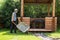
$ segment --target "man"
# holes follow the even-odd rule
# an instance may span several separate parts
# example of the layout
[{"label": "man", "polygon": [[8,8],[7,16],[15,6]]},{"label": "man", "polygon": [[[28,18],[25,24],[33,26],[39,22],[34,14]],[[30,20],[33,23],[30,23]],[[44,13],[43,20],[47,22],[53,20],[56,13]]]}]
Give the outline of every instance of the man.
[{"label": "man", "polygon": [[16,32],[16,28],[17,22],[16,23],[17,19],[16,13],[18,12],[18,9],[14,9],[14,13],[13,11],[11,21],[10,33],[12,33],[14,29],[15,34]]}]

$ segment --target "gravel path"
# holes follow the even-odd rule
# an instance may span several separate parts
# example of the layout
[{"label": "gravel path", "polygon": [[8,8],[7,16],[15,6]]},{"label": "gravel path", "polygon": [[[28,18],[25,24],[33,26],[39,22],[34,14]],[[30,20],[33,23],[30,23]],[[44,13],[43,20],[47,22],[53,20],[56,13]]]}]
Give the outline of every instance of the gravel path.
[{"label": "gravel path", "polygon": [[60,40],[59,38],[51,38],[47,36],[43,33],[34,33],[34,35],[38,37],[43,39],[44,40]]}]

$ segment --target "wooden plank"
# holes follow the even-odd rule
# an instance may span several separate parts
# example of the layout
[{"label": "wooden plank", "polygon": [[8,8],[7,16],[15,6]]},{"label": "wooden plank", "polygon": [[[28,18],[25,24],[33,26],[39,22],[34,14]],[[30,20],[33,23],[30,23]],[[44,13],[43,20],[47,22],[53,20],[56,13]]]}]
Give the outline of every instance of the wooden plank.
[{"label": "wooden plank", "polygon": [[54,17],[52,21],[52,26],[54,27],[51,27],[55,29],[52,30],[55,31],[57,30],[57,17]]},{"label": "wooden plank", "polygon": [[[52,30],[52,31],[56,31],[57,27],[57,17],[52,18],[54,17],[46,17],[45,20],[45,29]],[[54,19],[54,20],[53,21],[53,19]]]},{"label": "wooden plank", "polygon": [[45,29],[52,30],[52,21],[53,17],[45,17]]},{"label": "wooden plank", "polygon": [[36,20],[45,20],[45,18],[31,18],[31,21]]},{"label": "wooden plank", "polygon": [[51,0],[24,0],[24,3],[51,3],[53,1]]},{"label": "wooden plank", "polygon": [[[29,25],[30,25],[30,17],[23,17],[23,20],[22,21]],[[18,23],[22,22],[21,21],[20,18],[22,17],[18,17]]]},{"label": "wooden plank", "polygon": [[41,29],[30,29],[27,31],[51,31],[53,30]]}]

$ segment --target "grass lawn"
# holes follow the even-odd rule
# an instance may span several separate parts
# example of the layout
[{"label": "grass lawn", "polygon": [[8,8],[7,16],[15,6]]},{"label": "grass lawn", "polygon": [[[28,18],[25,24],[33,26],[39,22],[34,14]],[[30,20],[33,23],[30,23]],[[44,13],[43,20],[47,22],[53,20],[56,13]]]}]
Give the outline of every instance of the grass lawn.
[{"label": "grass lawn", "polygon": [[17,33],[10,33],[10,31],[6,29],[2,29],[1,31],[0,29],[0,40],[43,40],[33,35],[32,34],[32,33],[27,34],[25,33],[19,32],[17,29]]},{"label": "grass lawn", "polygon": [[54,38],[60,38],[60,29],[59,27],[56,31],[57,32],[48,33],[44,33],[48,36]]},{"label": "grass lawn", "polygon": [[52,33],[46,33],[47,36],[54,38],[60,38],[60,33],[58,32],[54,32]]}]

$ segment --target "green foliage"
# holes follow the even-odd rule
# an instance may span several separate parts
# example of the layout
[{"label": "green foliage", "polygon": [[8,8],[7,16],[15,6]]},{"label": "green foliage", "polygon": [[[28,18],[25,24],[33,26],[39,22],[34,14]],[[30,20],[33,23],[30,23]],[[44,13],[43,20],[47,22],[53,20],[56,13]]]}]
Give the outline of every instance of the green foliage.
[{"label": "green foliage", "polygon": [[0,0],[0,9],[2,9],[5,4],[6,0]]},{"label": "green foliage", "polygon": [[[5,27],[9,27],[10,25],[12,12],[13,12],[16,7],[19,11],[20,9],[20,5],[19,7],[20,3],[19,1],[16,2],[12,0],[6,0],[5,4],[1,10],[0,14],[1,12],[0,16],[3,17],[3,22],[5,25]],[[18,13],[19,15],[19,12]],[[7,24],[8,24],[8,25],[7,26]]]},{"label": "green foliage", "polygon": [[[13,12],[16,7],[19,11],[17,15],[20,16],[20,9],[21,5],[20,4],[20,0],[5,0],[4,2],[0,2],[0,5],[3,5],[1,6],[0,7],[0,18],[2,18],[1,23],[2,21],[5,25],[5,27],[9,27],[10,25],[12,12]],[[48,7],[47,6],[49,5],[41,4],[36,5],[38,4],[27,4],[23,7],[25,8],[24,11],[24,15],[25,17],[38,18],[36,17],[41,18],[39,17],[43,18],[47,16],[48,12]],[[58,0],[56,0],[56,15],[58,18],[58,24],[60,24],[60,1]],[[52,5],[50,8],[50,14],[52,14]],[[8,25],[7,26],[7,24],[8,24]]]},{"label": "green foliage", "polygon": [[47,16],[47,5],[41,4],[35,5],[37,4],[26,4],[25,6],[24,15],[32,18],[36,18],[39,17],[37,18],[43,17],[43,18]]}]

